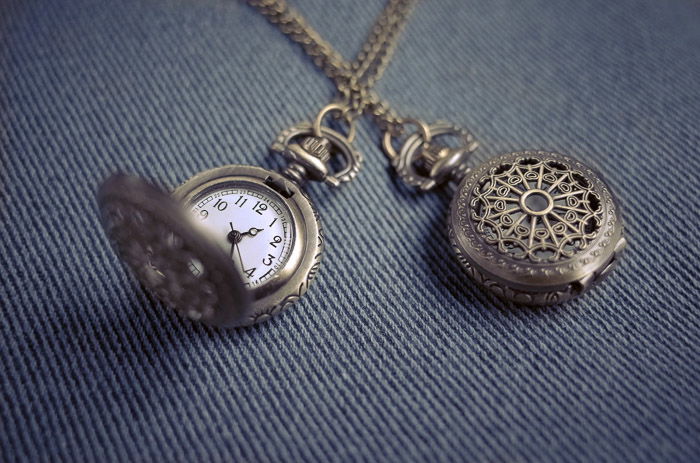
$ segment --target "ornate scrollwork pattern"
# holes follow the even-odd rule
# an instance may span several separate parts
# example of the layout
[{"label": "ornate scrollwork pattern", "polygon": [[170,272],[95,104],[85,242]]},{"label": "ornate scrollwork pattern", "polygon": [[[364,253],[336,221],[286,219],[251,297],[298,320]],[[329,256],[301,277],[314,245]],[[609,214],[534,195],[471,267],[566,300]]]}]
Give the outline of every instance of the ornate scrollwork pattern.
[{"label": "ornate scrollwork pattern", "polygon": [[512,161],[493,167],[479,179],[473,189],[469,205],[471,218],[485,241],[496,246],[499,252],[515,259],[539,263],[555,263],[571,258],[589,247],[590,243],[597,237],[602,224],[603,209],[601,200],[586,175],[554,157],[530,156],[526,155]]},{"label": "ornate scrollwork pattern", "polygon": [[524,151],[505,154],[490,160],[470,171],[460,184],[452,203],[448,223],[451,243],[462,265],[477,282],[505,299],[530,305],[544,305],[561,302],[584,292],[611,271],[624,247],[623,225],[613,196],[598,174],[583,163],[565,155],[542,151]]},{"label": "ornate scrollwork pattern", "polygon": [[569,284],[560,289],[545,291],[527,291],[519,289],[515,289],[503,283],[488,277],[477,269],[464,254],[459,246],[456,242],[453,230],[449,230],[449,237],[450,243],[456,255],[459,262],[470,277],[475,280],[478,284],[494,293],[497,297],[509,300],[517,303],[529,305],[549,305],[564,302],[583,290],[577,284]]}]

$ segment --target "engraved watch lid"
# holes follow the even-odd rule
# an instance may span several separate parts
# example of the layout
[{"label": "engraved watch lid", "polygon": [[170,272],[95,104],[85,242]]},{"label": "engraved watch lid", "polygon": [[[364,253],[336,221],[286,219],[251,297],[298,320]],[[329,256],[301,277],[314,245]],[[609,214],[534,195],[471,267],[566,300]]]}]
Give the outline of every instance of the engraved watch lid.
[{"label": "engraved watch lid", "polygon": [[98,202],[105,231],[121,257],[132,270],[142,284],[168,305],[174,308],[183,316],[204,322],[213,326],[236,326],[246,314],[251,303],[251,296],[233,262],[219,246],[199,227],[185,208],[166,192],[138,177],[124,174],[115,174],[102,183],[98,192]]},{"label": "engraved watch lid", "polygon": [[540,305],[561,302],[581,293],[608,272],[625,243],[619,209],[611,192],[596,172],[576,159],[560,154],[541,151],[524,151],[499,156],[470,171],[460,184],[452,205],[449,223],[452,243],[462,263],[477,281],[507,299],[528,304]]}]

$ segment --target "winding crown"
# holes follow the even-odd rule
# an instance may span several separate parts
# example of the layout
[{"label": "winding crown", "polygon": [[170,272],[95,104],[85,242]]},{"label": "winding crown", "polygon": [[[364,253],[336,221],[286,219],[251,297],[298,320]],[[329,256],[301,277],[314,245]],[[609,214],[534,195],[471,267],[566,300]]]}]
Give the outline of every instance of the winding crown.
[{"label": "winding crown", "polygon": [[302,140],[301,145],[303,149],[323,162],[327,162],[330,158],[330,141],[324,137],[307,137]]}]

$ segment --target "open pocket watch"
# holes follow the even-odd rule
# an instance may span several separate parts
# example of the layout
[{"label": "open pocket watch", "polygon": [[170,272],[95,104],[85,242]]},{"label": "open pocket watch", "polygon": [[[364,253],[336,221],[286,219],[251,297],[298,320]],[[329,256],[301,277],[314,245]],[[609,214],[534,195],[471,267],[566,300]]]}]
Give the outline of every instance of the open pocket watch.
[{"label": "open pocket watch", "polygon": [[[280,173],[254,166],[232,165],[215,168],[195,175],[170,194],[135,176],[115,174],[102,184],[97,195],[104,229],[122,258],[144,286],[182,315],[218,327],[246,326],[265,320],[294,303],[306,292],[319,267],[324,247],[324,239],[318,214],[311,200],[300,188],[306,180],[321,181],[334,187],[355,178],[361,164],[361,155],[350,147],[355,130],[352,124],[347,136],[320,123],[328,113],[343,111],[339,105],[330,104],[321,111],[313,124],[303,123],[281,133],[271,148],[272,152],[283,155],[290,163]],[[331,156],[340,156],[343,167],[333,174],[328,166]]]}]

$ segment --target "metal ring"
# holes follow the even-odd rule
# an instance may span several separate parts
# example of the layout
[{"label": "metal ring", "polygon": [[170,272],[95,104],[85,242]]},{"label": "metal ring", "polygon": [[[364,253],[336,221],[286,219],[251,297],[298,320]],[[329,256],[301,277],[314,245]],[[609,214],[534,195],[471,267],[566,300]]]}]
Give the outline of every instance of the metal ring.
[{"label": "metal ring", "polygon": [[413,165],[420,148],[425,145],[424,134],[426,133],[432,137],[436,137],[448,135],[452,135],[460,137],[464,145],[465,150],[473,151],[476,147],[471,135],[466,130],[447,123],[437,123],[426,127],[429,129],[422,134],[415,132],[406,139],[401,146],[399,153],[392,158],[392,164],[396,170],[398,175],[408,184],[425,190],[433,188],[436,184],[435,180],[418,173]]},{"label": "metal ring", "polygon": [[348,143],[352,143],[355,137],[356,131],[356,127],[353,120],[347,116],[350,109],[349,107],[340,103],[330,103],[321,109],[314,120],[312,127],[313,129],[313,134],[317,137],[324,137],[321,123],[326,115],[331,112],[340,112],[340,116],[337,118],[342,118],[348,125],[348,133],[345,137]]},{"label": "metal ring", "polygon": [[[424,144],[429,143],[432,139],[432,133],[431,126],[420,120],[412,118],[406,118],[400,125],[402,126],[408,123],[416,126],[420,130]],[[384,150],[389,159],[393,161],[398,155],[393,147],[392,132],[389,130],[385,131],[382,143]],[[418,134],[417,130],[408,137],[412,137]]]},{"label": "metal ring", "polygon": [[414,125],[419,128],[422,133],[422,137],[425,143],[429,143],[432,139],[432,133],[431,126],[423,121],[417,119],[411,118],[407,118],[403,121],[402,125],[409,123]]},{"label": "metal ring", "polygon": [[[340,183],[348,182],[356,177],[361,167],[363,161],[363,157],[359,151],[354,150],[348,139],[342,134],[328,127],[320,126],[320,137],[327,138],[332,144],[336,148],[336,152],[344,158],[345,162],[345,166],[333,175],[328,175],[325,181],[332,186],[336,186]],[[317,136],[313,124],[305,123],[301,123],[280,133],[270,148],[272,152],[284,155],[288,145],[296,138],[302,136]]]}]

